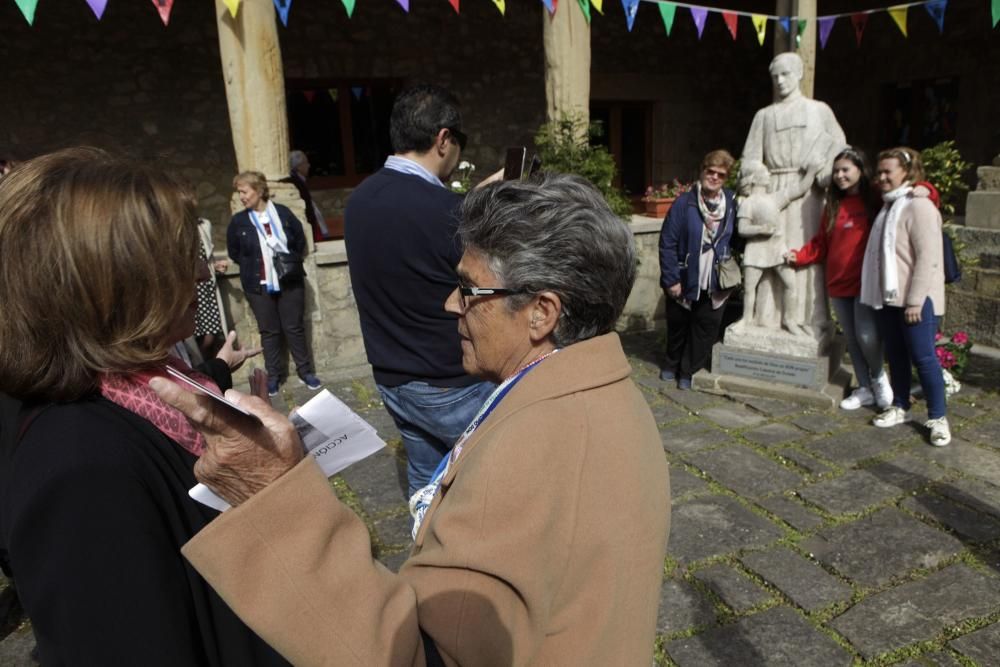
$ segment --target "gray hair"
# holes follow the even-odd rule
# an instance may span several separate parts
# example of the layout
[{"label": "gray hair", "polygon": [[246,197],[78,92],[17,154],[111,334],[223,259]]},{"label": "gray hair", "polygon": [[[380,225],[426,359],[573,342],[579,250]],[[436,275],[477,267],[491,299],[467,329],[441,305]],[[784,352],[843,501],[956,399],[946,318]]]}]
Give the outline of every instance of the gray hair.
[{"label": "gray hair", "polygon": [[292,150],[289,155],[290,171],[294,172],[300,165],[308,160],[306,154],[300,150]]},{"label": "gray hair", "polygon": [[556,345],[564,346],[610,332],[623,311],[637,273],[637,257],[633,235],[624,221],[613,212],[597,189],[582,177],[562,174],[549,174],[530,181],[503,181],[470,192],[464,200],[458,234],[465,249],[481,253],[503,286],[526,291],[507,298],[508,309],[519,310],[537,293],[550,290],[561,298],[562,311],[552,336]]}]

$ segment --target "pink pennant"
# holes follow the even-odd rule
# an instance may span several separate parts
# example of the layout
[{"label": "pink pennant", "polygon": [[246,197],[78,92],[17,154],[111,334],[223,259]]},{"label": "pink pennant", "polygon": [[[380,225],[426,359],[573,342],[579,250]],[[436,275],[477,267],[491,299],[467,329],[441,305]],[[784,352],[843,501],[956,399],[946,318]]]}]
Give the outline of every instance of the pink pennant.
[{"label": "pink pennant", "polygon": [[449,0],[449,2],[453,8],[457,15],[458,14],[460,13],[460,0]]},{"label": "pink pennant", "polygon": [[856,13],[851,15],[852,24],[854,28],[858,47],[861,47],[862,36],[869,18],[868,13]]},{"label": "pink pennant", "polygon": [[101,19],[106,8],[107,0],[87,0],[88,4],[96,16],[99,21]]},{"label": "pink pennant", "polygon": [[722,16],[733,39],[735,41],[737,37],[738,21],[738,15],[731,12],[723,11]]},{"label": "pink pennant", "polygon": [[825,48],[830,34],[837,17],[835,16],[831,16],[827,17],[821,17],[818,19],[819,31],[819,37],[821,49]]},{"label": "pink pennant", "polygon": [[169,24],[169,20],[174,0],[152,0],[154,5],[155,5],[162,21],[165,26]]},{"label": "pink pennant", "polygon": [[707,16],[708,10],[704,8],[696,7],[691,7],[690,11],[697,30],[698,38],[701,39]]}]

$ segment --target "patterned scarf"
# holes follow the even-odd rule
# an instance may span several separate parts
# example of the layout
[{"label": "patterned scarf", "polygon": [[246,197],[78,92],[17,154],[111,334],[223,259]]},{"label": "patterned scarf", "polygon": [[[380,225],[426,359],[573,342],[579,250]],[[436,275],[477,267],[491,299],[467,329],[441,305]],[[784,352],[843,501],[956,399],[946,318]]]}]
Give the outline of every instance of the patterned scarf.
[{"label": "patterned scarf", "polygon": [[[109,400],[143,418],[152,424],[165,435],[196,456],[201,456],[205,446],[205,441],[202,435],[192,427],[183,414],[174,408],[163,403],[156,394],[147,384],[152,377],[163,377],[169,379],[165,371],[156,370],[125,373],[106,373],[100,375],[100,393]],[[166,363],[217,392],[219,388],[210,378],[192,370],[189,366],[179,359],[170,357]]]}]

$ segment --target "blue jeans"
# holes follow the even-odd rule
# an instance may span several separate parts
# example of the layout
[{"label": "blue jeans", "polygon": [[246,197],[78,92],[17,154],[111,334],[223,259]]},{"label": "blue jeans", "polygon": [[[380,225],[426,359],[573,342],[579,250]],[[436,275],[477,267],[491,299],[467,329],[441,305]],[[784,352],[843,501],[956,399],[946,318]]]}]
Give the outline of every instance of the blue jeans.
[{"label": "blue jeans", "polygon": [[831,297],[831,302],[839,323],[843,329],[848,350],[859,386],[871,388],[871,381],[877,379],[882,373],[883,358],[882,341],[879,335],[875,310],[861,303],[858,297]]},{"label": "blue jeans", "polygon": [[495,388],[494,383],[482,382],[459,388],[435,387],[421,381],[414,381],[393,387],[376,384],[387,410],[399,429],[407,455],[407,472],[409,495],[427,485],[441,460],[450,450]]},{"label": "blue jeans", "polygon": [[922,306],[920,323],[909,325],[904,320],[904,308],[888,306],[879,311],[879,325],[885,347],[894,397],[893,404],[905,410],[910,409],[911,365],[915,367],[927,402],[928,418],[933,419],[945,416],[945,393],[942,372],[935,351],[935,337],[938,327],[938,318],[934,315],[932,301],[928,297]]}]

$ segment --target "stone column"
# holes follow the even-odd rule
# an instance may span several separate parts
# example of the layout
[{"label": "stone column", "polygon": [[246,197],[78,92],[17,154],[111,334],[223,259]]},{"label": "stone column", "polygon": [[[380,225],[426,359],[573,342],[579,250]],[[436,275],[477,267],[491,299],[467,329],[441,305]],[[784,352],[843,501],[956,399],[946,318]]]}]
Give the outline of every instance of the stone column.
[{"label": "stone column", "polygon": [[[795,50],[795,33],[793,29],[786,33],[778,26],[774,25],[774,55],[776,56],[782,53]],[[782,17],[786,16],[790,16],[795,13],[794,6],[794,0],[775,0],[775,15]]]},{"label": "stone column", "polygon": [[590,27],[576,0],[563,0],[553,17],[542,5],[543,37],[545,56],[545,74],[547,109],[547,119],[554,120],[565,114],[582,117],[586,128],[589,124],[590,68],[591,58]]},{"label": "stone column", "polygon": [[[817,0],[797,0],[796,4],[798,19],[805,19],[807,23],[800,40],[797,50],[803,62],[803,77],[801,81],[800,89],[803,95],[810,98],[814,98],[814,89],[816,54],[817,30]],[[797,32],[797,25],[792,25],[792,33]]]}]

